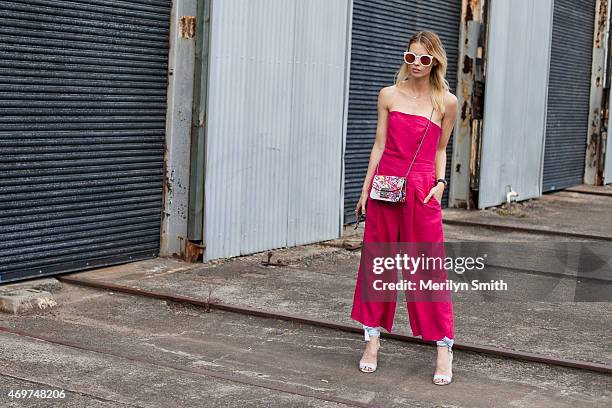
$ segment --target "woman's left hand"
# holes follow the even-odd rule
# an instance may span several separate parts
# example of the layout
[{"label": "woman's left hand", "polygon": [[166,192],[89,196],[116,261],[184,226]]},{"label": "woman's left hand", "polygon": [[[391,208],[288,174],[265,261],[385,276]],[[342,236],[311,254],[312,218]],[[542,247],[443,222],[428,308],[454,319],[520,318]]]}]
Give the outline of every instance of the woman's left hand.
[{"label": "woman's left hand", "polygon": [[444,184],[440,182],[433,187],[432,188],[426,198],[424,199],[424,203],[428,202],[432,196],[437,200],[439,204],[441,204],[442,194],[443,196],[445,184],[444,186]]}]

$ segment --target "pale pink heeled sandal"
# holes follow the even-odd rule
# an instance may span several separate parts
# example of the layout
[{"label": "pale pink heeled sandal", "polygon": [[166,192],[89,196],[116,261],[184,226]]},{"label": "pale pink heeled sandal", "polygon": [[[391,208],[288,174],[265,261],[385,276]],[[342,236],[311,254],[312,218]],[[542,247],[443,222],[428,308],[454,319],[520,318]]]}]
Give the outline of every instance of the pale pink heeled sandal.
[{"label": "pale pink heeled sandal", "polygon": [[451,383],[452,381],[452,369],[453,353],[452,349],[449,348],[449,362],[451,365],[451,374],[450,376],[441,374],[434,374],[433,378],[432,380],[434,384],[439,385],[447,385]]},{"label": "pale pink heeled sandal", "polygon": [[[360,361],[359,365],[360,371],[361,371],[365,373],[373,373],[377,368],[377,363],[365,363],[361,361]],[[377,353],[380,348],[380,338],[377,347]]]}]

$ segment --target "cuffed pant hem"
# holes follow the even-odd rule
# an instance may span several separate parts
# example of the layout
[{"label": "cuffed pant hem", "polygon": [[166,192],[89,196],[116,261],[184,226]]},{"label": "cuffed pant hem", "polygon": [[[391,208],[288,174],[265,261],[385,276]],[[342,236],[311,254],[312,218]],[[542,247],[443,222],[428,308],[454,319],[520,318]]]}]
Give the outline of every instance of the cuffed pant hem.
[{"label": "cuffed pant hem", "polygon": [[377,327],[375,328],[364,325],[363,324],[364,331],[364,335],[365,341],[369,341],[371,336],[372,337],[380,337],[380,328]]},{"label": "cuffed pant hem", "polygon": [[449,338],[445,336],[442,340],[435,341],[438,346],[446,346],[451,350],[454,343],[454,339],[449,339]]}]

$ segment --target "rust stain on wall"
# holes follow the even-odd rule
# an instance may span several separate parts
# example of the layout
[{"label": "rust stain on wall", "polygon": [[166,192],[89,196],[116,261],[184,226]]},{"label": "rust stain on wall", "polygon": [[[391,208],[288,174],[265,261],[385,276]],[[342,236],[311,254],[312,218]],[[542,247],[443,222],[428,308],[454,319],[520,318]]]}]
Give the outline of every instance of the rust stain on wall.
[{"label": "rust stain on wall", "polygon": [[604,0],[599,2],[598,18],[597,23],[595,28],[594,45],[595,48],[601,48],[603,45],[603,40],[605,36],[606,27],[608,19],[608,10],[607,1]]}]

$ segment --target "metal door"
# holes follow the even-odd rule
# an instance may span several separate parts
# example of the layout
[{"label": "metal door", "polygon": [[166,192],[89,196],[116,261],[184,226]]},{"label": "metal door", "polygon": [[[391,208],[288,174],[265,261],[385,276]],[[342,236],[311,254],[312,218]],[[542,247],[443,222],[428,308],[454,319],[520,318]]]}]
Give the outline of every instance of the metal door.
[{"label": "metal door", "polygon": [[554,9],[550,71],[543,172],[543,192],[556,190],[583,183],[585,167],[586,145],[588,129],[594,23],[595,15],[595,0],[554,0]]},{"label": "metal door", "polygon": [[541,196],[541,175],[546,117],[546,104],[552,20],[552,0],[543,0],[536,2],[529,0],[493,1],[489,10],[489,18],[483,135],[481,143],[481,154],[479,178],[478,207],[483,208],[497,205],[506,201],[507,194],[511,189],[519,194],[518,200]]},{"label": "metal door", "polygon": [[114,264],[157,256],[159,249],[165,132],[168,49],[171,0],[105,1],[12,0],[0,2],[0,172],[0,282]]},{"label": "metal door", "polygon": [[[451,86],[451,92],[455,93],[459,48],[459,30],[461,11],[461,0],[442,1],[422,0],[399,2],[360,0],[354,0],[353,13],[348,123],[345,156],[344,207],[345,211],[345,223],[355,222],[354,210],[360,195],[368,165],[370,152],[375,138],[377,119],[377,97],[380,89],[393,84],[395,73],[402,63],[401,56],[408,38],[415,32],[421,30],[432,30],[440,36],[448,56],[448,69],[446,78]],[[446,175],[447,179],[451,176],[452,138],[448,141]],[[448,204],[448,188],[443,195],[443,206]]]}]

